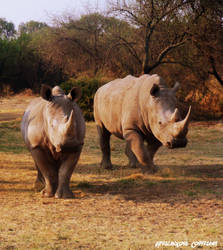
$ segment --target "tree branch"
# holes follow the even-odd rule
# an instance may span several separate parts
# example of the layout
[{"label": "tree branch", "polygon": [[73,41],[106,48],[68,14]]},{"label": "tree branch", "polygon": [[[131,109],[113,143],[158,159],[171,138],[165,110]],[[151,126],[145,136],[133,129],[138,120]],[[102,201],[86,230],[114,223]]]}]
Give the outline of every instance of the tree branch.
[{"label": "tree branch", "polygon": [[168,53],[170,51],[173,49],[178,47],[182,45],[186,42],[187,39],[185,39],[177,43],[173,44],[172,44],[163,50],[158,57],[157,61],[159,64]]},{"label": "tree branch", "polygon": [[142,65],[142,61],[141,60],[138,56],[136,51],[132,45],[137,43],[132,43],[127,41],[127,40],[122,37],[119,37],[120,40],[123,41],[122,45],[124,45],[129,51],[133,57],[137,60],[140,65]]},{"label": "tree branch", "polygon": [[214,75],[215,77],[222,86],[223,86],[223,80],[218,73],[215,65],[215,60],[211,55],[209,58],[210,63],[212,67],[212,72],[209,71],[208,73]]},{"label": "tree branch", "polygon": [[75,38],[64,37],[60,37],[62,38],[58,39],[58,42],[63,41],[69,41],[73,42],[79,46],[82,50],[88,54],[93,58],[95,59],[95,55],[92,53],[90,49],[89,49],[85,46],[84,46],[82,42]]}]

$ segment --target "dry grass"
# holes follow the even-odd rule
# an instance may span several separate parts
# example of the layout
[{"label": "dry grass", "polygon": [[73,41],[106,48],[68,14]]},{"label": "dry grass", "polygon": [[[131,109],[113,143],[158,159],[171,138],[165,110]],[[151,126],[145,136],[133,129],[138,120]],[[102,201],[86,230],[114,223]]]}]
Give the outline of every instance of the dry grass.
[{"label": "dry grass", "polygon": [[[197,240],[212,241],[218,241],[218,249],[223,249],[223,124],[193,123],[189,133],[189,143],[187,148],[170,151],[162,147],[155,158],[156,164],[160,166],[160,171],[154,175],[142,175],[139,169],[131,169],[126,166],[127,160],[123,152],[124,142],[112,137],[112,160],[115,166],[113,171],[104,170],[99,167],[100,152],[94,123],[87,123],[87,134],[84,149],[77,167],[72,177],[71,186],[76,198],[71,200],[59,200],[52,198],[42,198],[40,194],[33,191],[33,185],[36,174],[33,162],[22,141],[19,129],[19,118],[15,119],[11,116],[18,113],[13,111],[19,105],[22,112],[24,98],[19,100],[15,98],[0,100],[0,109],[4,106],[5,111],[0,112],[0,220],[0,249],[154,249],[156,241],[186,241],[190,243]],[[189,246],[181,249],[191,249]],[[21,116],[21,111],[16,117]]]}]

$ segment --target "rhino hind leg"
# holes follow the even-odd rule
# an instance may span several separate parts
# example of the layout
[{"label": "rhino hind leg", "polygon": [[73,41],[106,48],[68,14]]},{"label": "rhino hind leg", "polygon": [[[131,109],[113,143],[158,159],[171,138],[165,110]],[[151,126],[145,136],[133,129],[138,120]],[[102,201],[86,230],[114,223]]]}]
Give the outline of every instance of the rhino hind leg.
[{"label": "rhino hind leg", "polygon": [[37,165],[36,167],[37,171],[37,175],[36,180],[34,186],[34,190],[38,192],[39,191],[43,190],[45,187],[45,181],[43,176],[38,167]]},{"label": "rhino hind leg", "polygon": [[99,137],[99,142],[102,153],[102,157],[101,166],[106,169],[112,169],[111,157],[110,146],[110,139],[111,133],[102,125],[103,126],[98,126],[97,124],[97,129]]}]

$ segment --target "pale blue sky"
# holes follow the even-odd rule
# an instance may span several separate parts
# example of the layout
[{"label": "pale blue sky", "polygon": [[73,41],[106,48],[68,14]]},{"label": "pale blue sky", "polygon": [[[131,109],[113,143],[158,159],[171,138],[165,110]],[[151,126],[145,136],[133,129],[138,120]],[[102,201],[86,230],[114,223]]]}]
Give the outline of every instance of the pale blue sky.
[{"label": "pale blue sky", "polygon": [[98,9],[103,10],[106,8],[108,0],[0,0],[0,18],[5,18],[6,20],[14,23],[17,28],[21,22],[26,22],[32,20],[45,22],[50,23],[54,15],[55,16],[59,16],[63,14],[73,14],[78,17],[81,14],[87,13],[90,11]]}]

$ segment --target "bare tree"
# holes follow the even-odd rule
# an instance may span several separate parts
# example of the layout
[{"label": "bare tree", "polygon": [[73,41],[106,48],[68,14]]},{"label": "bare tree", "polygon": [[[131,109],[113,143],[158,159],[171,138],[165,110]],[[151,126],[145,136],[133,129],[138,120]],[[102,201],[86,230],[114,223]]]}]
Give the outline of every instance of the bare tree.
[{"label": "bare tree", "polygon": [[[140,39],[143,39],[144,49],[142,64],[143,72],[148,74],[149,73],[158,66],[165,63],[175,63],[172,59],[168,58],[168,55],[175,49],[185,44],[188,38],[187,31],[187,25],[183,25],[182,18],[182,13],[185,13],[191,2],[192,1],[186,0],[125,0],[118,0],[110,3],[111,9],[113,13],[117,13],[130,23],[138,28]],[[164,32],[162,37],[160,37],[160,32]],[[160,46],[156,46],[158,42]],[[165,30],[162,30],[164,26]],[[134,53],[137,53],[135,49]],[[156,40],[158,38],[161,40]]]},{"label": "bare tree", "polygon": [[204,14],[195,25],[193,32],[191,36],[192,41],[199,54],[200,58],[199,63],[199,67],[200,71],[204,73],[204,74],[213,75],[219,83],[223,86],[223,77],[222,79],[223,69],[222,65],[223,63],[223,35],[222,37],[223,29],[223,2],[219,0],[213,2],[209,0],[205,1],[201,1],[200,9],[203,9]]},{"label": "bare tree", "polygon": [[79,72],[84,72],[95,75],[101,72],[108,71],[112,74],[132,73],[138,70],[138,65],[140,60],[134,52],[133,47],[136,43],[132,40],[135,29],[127,23],[114,17],[108,17],[98,13],[90,13],[92,14],[84,15],[79,19],[72,17],[65,17],[58,22],[57,26],[42,31],[42,37],[38,34],[36,44],[39,48],[39,52],[48,60],[58,65],[70,76],[74,76],[79,74]]}]

